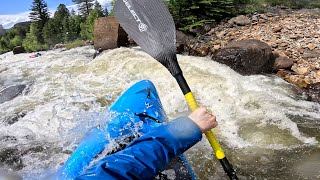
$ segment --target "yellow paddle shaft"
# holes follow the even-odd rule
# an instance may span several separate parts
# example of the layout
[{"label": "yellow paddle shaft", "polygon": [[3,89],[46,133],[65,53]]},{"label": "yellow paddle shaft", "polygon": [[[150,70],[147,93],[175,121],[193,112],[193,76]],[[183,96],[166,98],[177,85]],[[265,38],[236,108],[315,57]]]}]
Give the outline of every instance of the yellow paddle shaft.
[{"label": "yellow paddle shaft", "polygon": [[[210,129],[209,131],[205,132],[205,134],[211,146],[214,151],[215,154],[218,159],[222,159],[226,157],[225,156],[224,152],[221,147],[219,143],[216,139],[214,135]],[[185,94],[185,98],[191,110],[194,111],[199,107],[194,97],[192,92],[188,92],[190,93]]]}]

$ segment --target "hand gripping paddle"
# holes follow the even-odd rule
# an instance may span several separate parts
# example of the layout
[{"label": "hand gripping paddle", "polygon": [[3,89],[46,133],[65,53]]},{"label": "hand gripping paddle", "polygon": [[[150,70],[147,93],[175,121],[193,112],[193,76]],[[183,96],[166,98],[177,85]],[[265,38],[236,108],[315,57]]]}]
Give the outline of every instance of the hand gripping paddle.
[{"label": "hand gripping paddle", "polygon": [[[176,31],[174,22],[172,17],[166,6],[159,0],[115,0],[114,12],[116,17],[122,27],[135,42],[146,52],[166,67],[175,78],[179,85],[191,110],[193,111],[199,107],[184,77],[181,69],[178,63],[176,53]],[[216,156],[219,160],[228,176],[233,180],[238,179],[232,166],[228,161],[219,143],[216,139],[212,131],[205,132],[205,133],[205,134]]]}]

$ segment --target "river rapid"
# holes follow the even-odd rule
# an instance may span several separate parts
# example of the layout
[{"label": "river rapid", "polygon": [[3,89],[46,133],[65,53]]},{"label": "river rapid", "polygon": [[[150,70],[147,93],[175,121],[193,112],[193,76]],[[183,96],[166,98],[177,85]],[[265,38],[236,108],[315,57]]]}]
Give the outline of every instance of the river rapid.
[{"label": "river rapid", "polygon": [[[94,51],[90,46],[63,51],[59,50],[41,52],[42,56],[37,58],[30,58],[31,53],[12,55],[12,52],[0,55],[0,92],[9,87],[20,85],[27,85],[21,95],[0,104],[0,174],[6,172],[14,173],[27,179],[38,179],[43,174],[54,171],[64,163],[86,132],[109,117],[107,108],[98,103],[96,99],[105,99],[105,104],[110,105],[122,92],[135,83],[143,79],[151,80],[156,87],[167,115],[171,119],[179,115],[187,115],[190,111],[175,80],[163,66],[138,48],[119,48],[114,50],[106,51],[95,59],[91,59]],[[265,76],[261,75],[243,76],[226,66],[205,58],[178,55],[178,60],[191,89],[201,105],[207,106],[217,117],[220,126],[213,130],[225,151],[230,162],[234,165],[240,179],[320,179],[320,105],[316,103],[305,101],[305,97],[297,92],[294,87],[276,76]],[[228,179],[204,137],[202,141],[186,152],[186,156],[199,179]]]}]

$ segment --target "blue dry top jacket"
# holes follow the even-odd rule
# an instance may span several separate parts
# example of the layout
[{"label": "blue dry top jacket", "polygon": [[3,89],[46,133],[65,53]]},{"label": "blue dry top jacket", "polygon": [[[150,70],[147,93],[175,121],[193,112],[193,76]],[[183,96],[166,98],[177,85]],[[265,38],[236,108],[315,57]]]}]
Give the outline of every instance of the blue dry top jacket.
[{"label": "blue dry top jacket", "polygon": [[76,178],[77,180],[88,179],[105,179],[109,180],[116,179],[153,179],[157,173],[165,169],[171,159],[181,154],[188,149],[201,140],[202,136],[202,132],[192,120],[186,117],[180,117],[164,125],[158,127],[153,131],[142,136],[130,143],[125,149],[114,154],[110,155],[103,159],[93,166],[85,171],[83,174]]}]

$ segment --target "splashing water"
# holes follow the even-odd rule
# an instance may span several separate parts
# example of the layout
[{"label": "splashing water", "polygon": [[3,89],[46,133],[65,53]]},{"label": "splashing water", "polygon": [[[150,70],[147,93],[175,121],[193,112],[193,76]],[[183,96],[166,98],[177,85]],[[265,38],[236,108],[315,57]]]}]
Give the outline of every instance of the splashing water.
[{"label": "splashing water", "polygon": [[[65,51],[58,50],[43,52],[41,57],[31,59],[28,54],[12,55],[8,53],[0,55],[0,90],[13,85],[26,84],[29,90],[24,92],[20,96],[0,104],[0,167],[25,177],[40,175],[46,171],[55,170],[63,164],[89,129],[98,125],[103,126],[113,116],[95,101],[100,98],[105,98],[108,107],[121,93],[136,82],[143,79],[149,79],[155,84],[165,110],[170,119],[180,115],[187,115],[189,111],[182,94],[175,80],[163,66],[138,48],[121,48],[104,52],[102,55],[93,60],[91,56],[95,51],[90,47],[83,47]],[[220,126],[213,130],[226,152],[228,159],[236,168],[241,179],[320,179],[320,152],[319,148],[320,134],[320,105],[316,103],[305,101],[295,88],[278,77],[257,75],[243,77],[226,66],[205,58],[178,55],[178,59],[186,79],[200,104],[208,107],[217,117]],[[205,138],[187,152],[187,156],[199,179],[226,179],[223,170],[214,156]],[[103,152],[98,158],[104,158]]]}]

